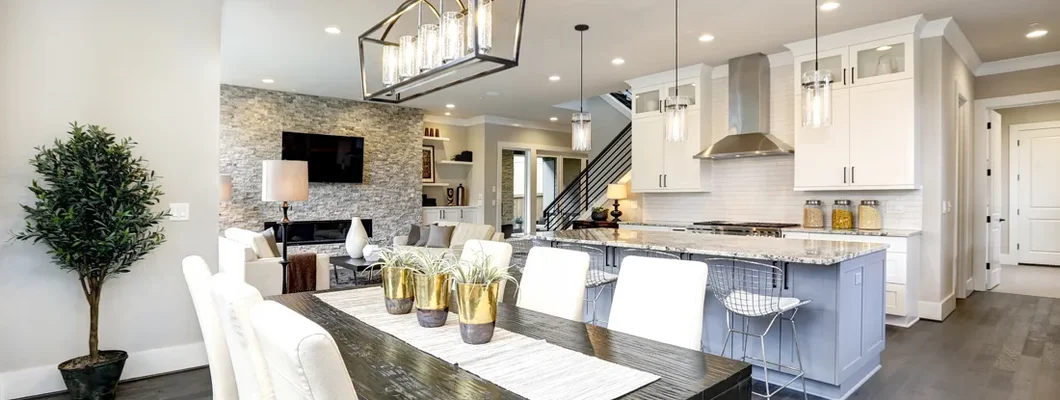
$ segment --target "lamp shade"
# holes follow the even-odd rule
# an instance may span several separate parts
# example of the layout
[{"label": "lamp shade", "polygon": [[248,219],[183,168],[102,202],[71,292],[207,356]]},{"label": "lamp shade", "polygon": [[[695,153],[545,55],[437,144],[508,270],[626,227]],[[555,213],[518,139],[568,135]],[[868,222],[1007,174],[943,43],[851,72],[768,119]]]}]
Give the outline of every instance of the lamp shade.
[{"label": "lamp shade", "polygon": [[262,166],[262,201],[307,201],[309,196],[308,179],[308,163],[304,161],[274,160],[264,160]]},{"label": "lamp shade", "polygon": [[233,184],[232,175],[223,174],[219,176],[220,194],[220,201],[229,201],[232,199],[233,189]]},{"label": "lamp shade", "polygon": [[607,198],[612,199],[619,200],[626,199],[628,195],[627,188],[626,184],[609,184],[607,190]]}]

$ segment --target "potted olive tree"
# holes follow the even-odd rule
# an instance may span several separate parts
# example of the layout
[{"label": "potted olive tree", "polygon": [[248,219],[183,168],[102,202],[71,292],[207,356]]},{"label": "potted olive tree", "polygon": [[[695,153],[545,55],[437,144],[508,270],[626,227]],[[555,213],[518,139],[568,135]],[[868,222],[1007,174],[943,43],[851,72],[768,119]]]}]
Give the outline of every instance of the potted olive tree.
[{"label": "potted olive tree", "polygon": [[75,273],[89,307],[88,355],[68,360],[58,365],[72,399],[113,399],[128,353],[118,350],[100,351],[98,343],[99,318],[101,296],[106,282],[130,271],[130,267],[162,243],[165,237],[159,224],[167,213],[154,211],[162,194],[153,171],[148,169],[144,159],[133,155],[134,143],[129,138],[119,139],[102,127],[94,125],[79,125],[74,122],[66,141],[57,139],[51,147],[37,147],[38,153],[30,162],[39,176],[29,187],[35,199],[31,205],[21,205],[26,214],[26,227],[14,238],[45,245],[56,266],[65,271]]}]

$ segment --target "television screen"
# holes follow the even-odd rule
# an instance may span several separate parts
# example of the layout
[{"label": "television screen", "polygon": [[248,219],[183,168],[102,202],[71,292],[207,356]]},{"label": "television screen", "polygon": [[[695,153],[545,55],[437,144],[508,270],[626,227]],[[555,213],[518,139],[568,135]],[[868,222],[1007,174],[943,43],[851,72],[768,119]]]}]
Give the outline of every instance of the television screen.
[{"label": "television screen", "polygon": [[283,132],[282,139],[282,159],[308,161],[309,182],[350,183],[363,183],[364,139],[359,137]]}]

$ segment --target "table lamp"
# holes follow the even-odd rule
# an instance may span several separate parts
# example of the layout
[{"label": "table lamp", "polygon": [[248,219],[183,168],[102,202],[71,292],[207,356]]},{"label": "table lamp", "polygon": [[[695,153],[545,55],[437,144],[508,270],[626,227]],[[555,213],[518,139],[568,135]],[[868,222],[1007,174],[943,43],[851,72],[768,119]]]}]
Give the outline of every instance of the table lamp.
[{"label": "table lamp", "polygon": [[264,160],[262,166],[262,201],[271,202],[282,202],[283,219],[281,221],[281,236],[283,241],[281,265],[283,270],[282,293],[288,293],[288,270],[287,247],[289,239],[288,234],[288,228],[290,221],[288,217],[289,201],[307,201],[309,196],[308,179],[308,163],[304,161],[274,160]]},{"label": "table lamp", "polygon": [[613,207],[614,205],[614,210],[610,214],[613,218],[613,222],[620,222],[620,217],[622,213],[619,209],[619,200],[626,199],[628,195],[626,184],[609,184],[607,190],[607,199],[614,199]]}]

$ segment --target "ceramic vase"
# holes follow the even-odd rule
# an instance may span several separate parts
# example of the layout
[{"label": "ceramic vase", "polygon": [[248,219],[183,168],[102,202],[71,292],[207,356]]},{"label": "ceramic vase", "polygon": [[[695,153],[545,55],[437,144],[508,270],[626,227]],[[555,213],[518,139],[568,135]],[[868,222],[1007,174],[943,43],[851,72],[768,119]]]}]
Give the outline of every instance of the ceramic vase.
[{"label": "ceramic vase", "polygon": [[412,270],[407,268],[400,268],[382,267],[379,273],[383,279],[383,301],[386,305],[386,312],[392,314],[407,314],[412,311],[413,299],[415,292],[412,282]]},{"label": "ceramic vase", "polygon": [[412,276],[415,286],[415,305],[417,312],[417,318],[421,327],[432,328],[443,326],[447,320],[449,310],[451,277],[447,274],[426,275],[417,273]]},{"label": "ceramic vase", "polygon": [[494,333],[499,297],[499,282],[493,282],[488,285],[476,284],[457,284],[457,300],[460,331],[462,340],[468,344],[476,345],[490,342]]},{"label": "ceramic vase", "polygon": [[361,218],[353,218],[347,236],[345,246],[350,257],[355,258],[364,258],[364,248],[368,243],[367,233],[360,219]]}]

